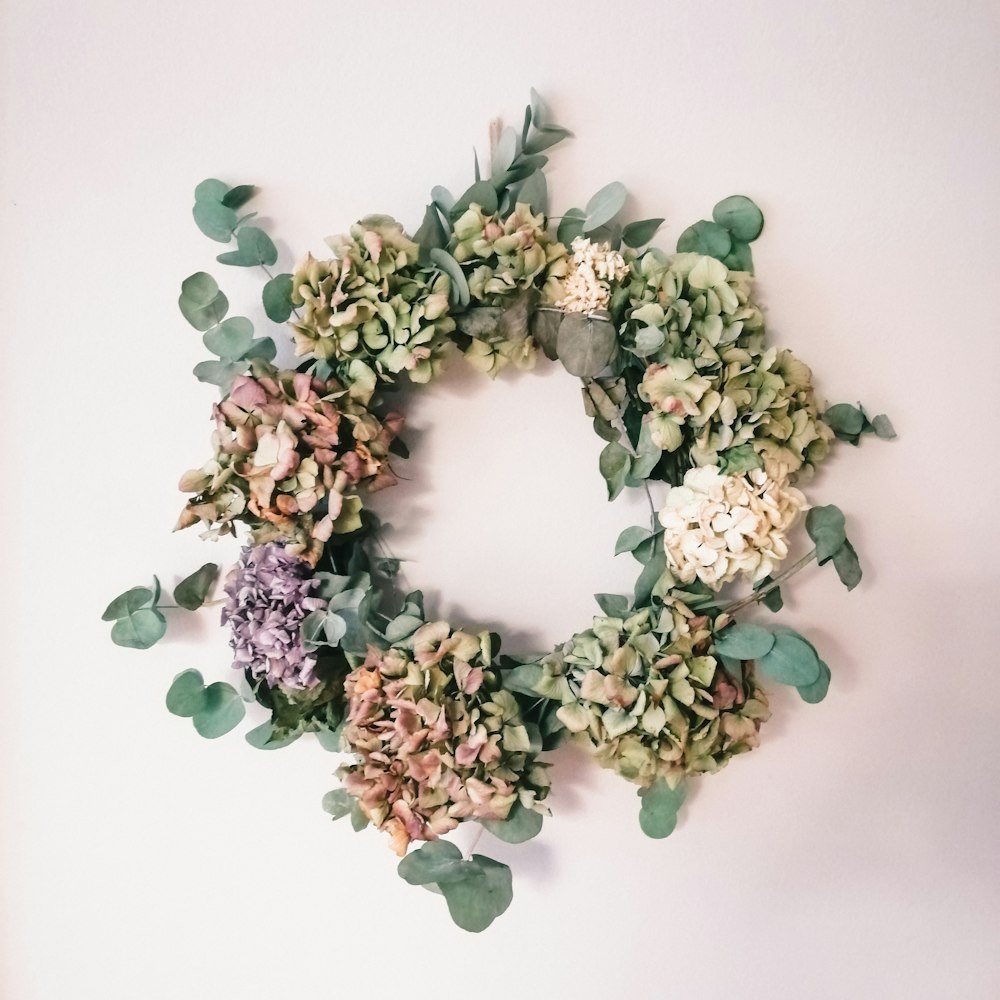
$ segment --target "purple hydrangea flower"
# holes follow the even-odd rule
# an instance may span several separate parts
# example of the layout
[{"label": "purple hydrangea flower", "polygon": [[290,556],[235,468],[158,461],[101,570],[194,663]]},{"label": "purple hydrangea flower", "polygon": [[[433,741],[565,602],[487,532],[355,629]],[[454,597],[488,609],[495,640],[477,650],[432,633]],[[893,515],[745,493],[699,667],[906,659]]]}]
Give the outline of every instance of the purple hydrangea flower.
[{"label": "purple hydrangea flower", "polygon": [[269,686],[281,685],[287,688],[304,689],[319,683],[315,675],[316,657],[304,649],[301,639],[301,625],[304,618],[313,611],[325,608],[327,601],[312,594],[318,583],[308,562],[287,552],[281,543],[269,542],[261,545],[244,547],[238,564],[229,575],[225,588],[228,599],[222,613],[222,623],[230,626],[232,633],[230,642],[235,654],[233,666],[241,670],[249,668],[254,677],[266,679]]}]

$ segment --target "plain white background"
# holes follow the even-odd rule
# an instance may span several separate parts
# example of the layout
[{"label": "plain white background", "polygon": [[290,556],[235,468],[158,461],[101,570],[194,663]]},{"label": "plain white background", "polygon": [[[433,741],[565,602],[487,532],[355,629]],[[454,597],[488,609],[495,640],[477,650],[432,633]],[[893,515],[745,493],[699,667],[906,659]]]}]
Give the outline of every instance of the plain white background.
[{"label": "plain white background", "polygon": [[[2,17],[3,451],[4,541],[0,995],[11,1000],[261,1000],[278,996],[762,998],[990,998],[1000,995],[998,867],[998,561],[996,444],[998,340],[998,11],[992,2],[524,3],[136,3],[9,0]],[[773,338],[812,364],[823,394],[890,413],[900,440],[840,449],[810,489],[811,500],[842,505],[867,572],[850,596],[827,570],[804,574],[790,591],[782,620],[812,636],[835,673],[830,698],[814,708],[778,691],[762,749],[698,784],[675,836],[653,843],[638,831],[635,790],[572,751],[556,758],[555,818],[524,848],[481,843],[515,869],[515,904],[487,933],[471,937],[451,927],[441,900],[401,882],[383,837],[330,824],[318,807],[336,762],[310,741],[273,754],[251,750],[237,734],[210,744],[162,707],[173,673],[195,666],[214,679],[230,677],[224,636],[208,615],[146,654],[113,648],[99,616],[109,597],[157,572],[168,586],[202,562],[234,553],[170,531],[180,505],[178,474],[207,458],[211,390],[189,375],[204,350],[175,308],[181,278],[211,268],[239,310],[257,318],[258,276],[222,268],[190,219],[191,188],[206,175],[262,187],[256,206],[282,245],[282,266],[369,211],[391,212],[414,228],[433,183],[462,190],[493,115],[517,121],[533,84],[578,137],[554,154],[549,182],[556,210],[580,203],[612,178],[628,185],[632,218],[664,214],[663,247],[725,195],[744,191],[763,205],[768,225],[754,253]],[[521,649],[549,646],[589,623],[592,593],[628,586],[634,566],[611,555],[618,530],[643,518],[639,501],[605,502],[593,437],[571,378],[553,368],[491,384],[458,369],[414,403],[410,481],[383,501],[409,581],[458,624],[500,627]]]}]

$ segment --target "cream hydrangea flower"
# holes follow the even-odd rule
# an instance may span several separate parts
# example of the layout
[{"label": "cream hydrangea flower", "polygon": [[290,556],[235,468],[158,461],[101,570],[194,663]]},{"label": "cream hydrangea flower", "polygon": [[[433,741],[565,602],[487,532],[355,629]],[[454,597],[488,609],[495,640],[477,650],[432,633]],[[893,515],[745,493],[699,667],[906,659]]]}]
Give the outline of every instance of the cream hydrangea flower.
[{"label": "cream hydrangea flower", "polygon": [[607,309],[610,301],[612,283],[622,281],[629,273],[629,267],[620,253],[611,249],[610,244],[606,242],[597,244],[582,236],[573,240],[569,274],[565,282],[562,296],[555,304],[566,312],[588,313]]},{"label": "cream hydrangea flower", "polygon": [[783,481],[775,481],[763,470],[752,470],[740,475],[726,476],[716,466],[689,469],[682,485],[670,489],[659,518],[664,530],[664,543],[670,568],[684,584],[698,579],[714,590],[739,576],[745,576],[755,582],[770,574],[787,555],[786,533],[802,510],[808,506],[803,494]]}]

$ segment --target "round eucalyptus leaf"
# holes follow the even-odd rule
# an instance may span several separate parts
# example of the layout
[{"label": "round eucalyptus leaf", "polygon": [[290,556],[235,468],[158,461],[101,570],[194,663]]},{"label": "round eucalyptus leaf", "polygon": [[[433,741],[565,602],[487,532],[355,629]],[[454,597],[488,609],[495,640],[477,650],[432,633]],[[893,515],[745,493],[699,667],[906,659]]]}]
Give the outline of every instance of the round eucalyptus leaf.
[{"label": "round eucalyptus leaf", "polygon": [[264,285],[262,293],[262,300],[266,315],[272,322],[283,323],[288,320],[293,310],[292,293],[293,282],[292,275],[287,273],[274,276]]},{"label": "round eucalyptus leaf", "polygon": [[351,811],[354,799],[343,787],[328,792],[323,796],[322,803],[323,810],[331,815],[333,821],[348,815]]},{"label": "round eucalyptus leaf", "polygon": [[199,183],[196,187],[194,193],[196,201],[222,202],[229,190],[228,186],[219,179],[209,178]]},{"label": "round eucalyptus leaf", "polygon": [[464,930],[475,933],[483,931],[510,906],[512,899],[512,883],[510,867],[481,855],[473,855],[472,859],[466,863],[469,867],[463,879],[438,883],[444,895],[453,921]]},{"label": "round eucalyptus leaf", "polygon": [[177,716],[188,718],[192,717],[205,706],[205,688],[202,675],[198,670],[190,669],[176,675],[166,695],[166,706],[169,712]]},{"label": "round eucalyptus leaf", "polygon": [[166,624],[164,616],[157,610],[150,608],[142,608],[116,621],[112,627],[111,634],[112,641],[117,645],[128,648],[147,649],[156,643],[165,634]]},{"label": "round eucalyptus leaf", "polygon": [[769,653],[775,644],[775,636],[770,630],[758,625],[748,623],[732,625],[723,631],[714,641],[715,650],[721,655],[741,660],[755,660]]},{"label": "round eucalyptus leaf", "polygon": [[253,340],[253,326],[250,320],[244,317],[231,317],[203,334],[203,343],[208,350],[225,360],[233,360],[240,359],[250,347]]},{"label": "round eucalyptus leaf", "polygon": [[732,239],[728,230],[716,223],[704,220],[697,222],[682,233],[677,242],[677,252],[693,252],[713,257],[721,261],[729,254],[732,248]]},{"label": "round eucalyptus leaf", "polygon": [[753,201],[743,195],[734,195],[720,201],[713,209],[713,218],[715,222],[729,230],[736,239],[747,244],[760,236],[764,222],[763,214]]},{"label": "round eucalyptus leaf", "polygon": [[519,801],[515,801],[506,820],[483,820],[481,825],[497,838],[507,843],[516,844],[525,842],[536,836],[542,830],[543,818],[539,812],[524,807]]},{"label": "round eucalyptus leaf", "polygon": [[194,221],[203,234],[214,241],[222,243],[229,243],[238,222],[238,216],[234,210],[223,205],[221,201],[199,200],[195,204],[192,210]]},{"label": "round eucalyptus leaf", "polygon": [[114,621],[126,617],[136,611],[151,604],[153,600],[153,591],[146,587],[135,587],[116,597],[106,608],[102,616],[103,621]]},{"label": "round eucalyptus leaf", "polygon": [[468,862],[463,860],[462,853],[457,846],[450,842],[442,840],[429,841],[403,858],[397,868],[398,874],[407,882],[414,885],[433,883],[441,884],[449,881],[466,877]]},{"label": "round eucalyptus leaf", "polygon": [[820,661],[820,674],[816,681],[809,685],[802,685],[797,688],[799,694],[804,701],[810,704],[821,702],[827,695],[831,678],[831,671],[825,662]]},{"label": "round eucalyptus leaf", "polygon": [[245,715],[245,706],[236,689],[224,682],[215,682],[205,689],[203,706],[193,715],[193,721],[196,731],[202,736],[209,739],[217,738],[229,732],[238,725]]},{"label": "round eucalyptus leaf", "polygon": [[798,687],[806,687],[817,681],[821,672],[820,661],[813,647],[801,636],[793,632],[780,632],[774,636],[774,643],[769,652],[758,659],[759,668],[762,673],[780,683]]},{"label": "round eucalyptus leaf", "polygon": [[570,374],[583,378],[596,377],[609,365],[614,355],[616,344],[616,328],[610,321],[586,316],[579,313],[568,313],[563,318],[558,331],[556,347],[559,360]]},{"label": "round eucalyptus leaf", "polygon": [[603,187],[589,200],[585,209],[585,219],[582,227],[584,232],[589,233],[609,222],[617,215],[624,205],[627,193],[624,185],[619,181],[614,181]]},{"label": "round eucalyptus leaf", "polygon": [[806,516],[806,529],[816,548],[816,556],[818,563],[822,565],[834,556],[846,542],[846,522],[842,511],[834,505],[811,507]]},{"label": "round eucalyptus leaf", "polygon": [[650,788],[639,790],[642,801],[639,819],[641,829],[648,836],[655,839],[662,839],[670,835],[676,828],[678,813],[686,797],[686,787],[683,783],[673,790],[663,779],[658,779]]}]

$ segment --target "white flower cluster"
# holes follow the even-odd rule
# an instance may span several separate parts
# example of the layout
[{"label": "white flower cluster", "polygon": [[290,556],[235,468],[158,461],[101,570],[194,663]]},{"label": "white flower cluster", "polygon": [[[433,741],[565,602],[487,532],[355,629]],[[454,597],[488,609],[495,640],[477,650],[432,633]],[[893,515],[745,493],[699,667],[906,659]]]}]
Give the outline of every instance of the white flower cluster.
[{"label": "white flower cluster", "polygon": [[659,519],[664,529],[664,542],[669,566],[682,582],[690,584],[696,577],[714,590],[741,575],[755,582],[770,574],[787,554],[786,533],[807,503],[802,493],[784,482],[771,479],[764,470],[752,470],[740,475],[726,476],[716,466],[689,469],[682,485],[670,488]]},{"label": "white flower cluster", "polygon": [[556,303],[563,311],[586,313],[606,309],[610,301],[612,282],[621,281],[629,272],[629,267],[620,253],[611,249],[608,243],[595,244],[585,237],[577,237],[572,243],[573,254],[570,263],[570,272],[565,282],[562,298]]}]

